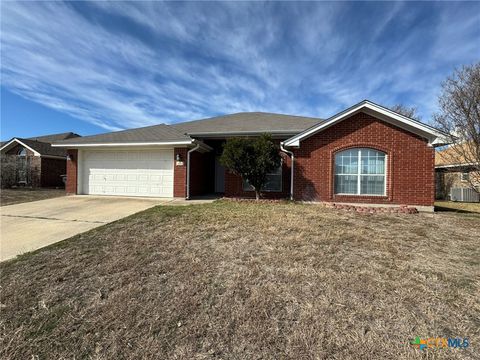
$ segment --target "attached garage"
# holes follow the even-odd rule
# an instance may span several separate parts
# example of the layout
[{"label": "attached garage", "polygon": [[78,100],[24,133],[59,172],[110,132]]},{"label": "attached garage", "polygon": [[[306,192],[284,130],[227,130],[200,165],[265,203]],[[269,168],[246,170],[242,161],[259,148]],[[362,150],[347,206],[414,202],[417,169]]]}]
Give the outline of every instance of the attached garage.
[{"label": "attached garage", "polygon": [[162,197],[174,197],[174,149],[130,150],[81,150],[79,156],[81,165],[78,176],[79,182],[79,192],[83,194]]}]

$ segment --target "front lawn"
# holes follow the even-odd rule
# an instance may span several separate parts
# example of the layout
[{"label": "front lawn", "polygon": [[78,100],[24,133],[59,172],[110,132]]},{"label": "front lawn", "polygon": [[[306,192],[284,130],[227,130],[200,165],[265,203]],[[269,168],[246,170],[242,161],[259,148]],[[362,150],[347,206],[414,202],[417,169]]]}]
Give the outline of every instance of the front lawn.
[{"label": "front lawn", "polygon": [[12,205],[13,204],[28,202],[47,199],[56,197],[65,196],[65,189],[35,188],[20,188],[16,189],[0,189],[0,206]]},{"label": "front lawn", "polygon": [[[477,356],[480,339],[479,268],[480,216],[447,213],[411,215],[363,215],[323,208],[317,205],[282,204],[259,204],[220,201],[210,204],[179,207],[160,206],[77,236],[58,244],[1,264],[1,321],[0,358],[26,358],[175,359],[469,359]],[[468,337],[470,348],[415,350],[410,342],[416,337]]]}]

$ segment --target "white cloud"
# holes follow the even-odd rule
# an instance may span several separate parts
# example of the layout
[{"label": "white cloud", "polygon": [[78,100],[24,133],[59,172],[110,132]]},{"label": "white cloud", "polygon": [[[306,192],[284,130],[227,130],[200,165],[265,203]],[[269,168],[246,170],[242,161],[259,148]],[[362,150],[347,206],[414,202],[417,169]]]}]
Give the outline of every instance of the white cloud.
[{"label": "white cloud", "polygon": [[[406,31],[398,43],[390,44],[383,39],[392,29],[411,19],[416,10],[402,3],[375,8],[380,17],[366,26],[356,20],[351,7],[343,3],[193,3],[123,2],[71,3],[45,2],[39,3],[9,2],[2,4],[2,86],[26,98],[85,120],[109,130],[206,117],[217,114],[241,111],[272,111],[325,117],[367,97],[387,105],[397,102],[415,101],[425,118],[431,113],[440,82],[455,65],[478,58],[478,15],[468,16],[468,12],[458,20],[447,16],[448,11],[439,6],[435,32],[426,36],[421,29]],[[401,17],[407,11],[408,17]]]}]

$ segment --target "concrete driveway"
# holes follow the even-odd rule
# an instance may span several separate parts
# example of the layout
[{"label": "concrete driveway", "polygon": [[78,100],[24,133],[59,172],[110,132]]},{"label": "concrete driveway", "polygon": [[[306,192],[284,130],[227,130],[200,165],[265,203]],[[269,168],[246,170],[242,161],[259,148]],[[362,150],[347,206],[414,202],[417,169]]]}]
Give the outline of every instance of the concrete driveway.
[{"label": "concrete driveway", "polygon": [[34,250],[68,238],[91,229],[122,218],[157,205],[165,204],[172,205],[184,205],[199,202],[176,199],[132,198],[97,196],[67,196],[56,198],[0,207],[1,220],[0,261],[12,258],[22,253]]}]

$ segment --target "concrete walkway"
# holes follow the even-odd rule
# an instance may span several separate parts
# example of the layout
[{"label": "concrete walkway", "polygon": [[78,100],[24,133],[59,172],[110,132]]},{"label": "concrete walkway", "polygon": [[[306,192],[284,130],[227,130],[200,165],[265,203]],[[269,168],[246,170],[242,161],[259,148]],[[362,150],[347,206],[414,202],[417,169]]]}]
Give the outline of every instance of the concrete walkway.
[{"label": "concrete walkway", "polygon": [[210,202],[214,200],[195,200],[147,198],[96,196],[66,196],[57,198],[0,207],[1,220],[0,239],[0,262],[12,258],[22,253],[34,250],[68,238],[91,229],[158,205],[185,205]]}]

